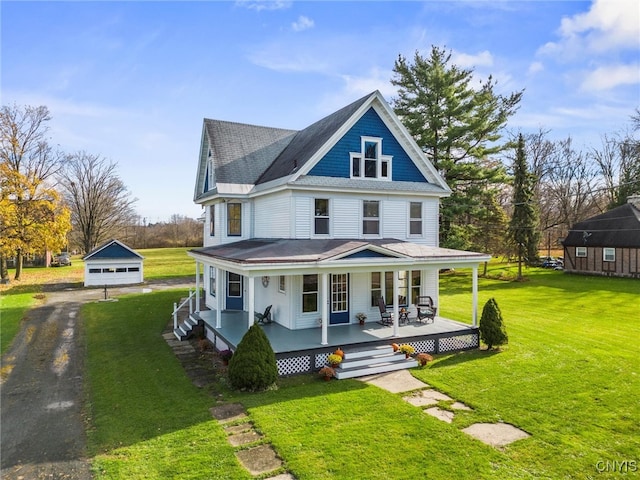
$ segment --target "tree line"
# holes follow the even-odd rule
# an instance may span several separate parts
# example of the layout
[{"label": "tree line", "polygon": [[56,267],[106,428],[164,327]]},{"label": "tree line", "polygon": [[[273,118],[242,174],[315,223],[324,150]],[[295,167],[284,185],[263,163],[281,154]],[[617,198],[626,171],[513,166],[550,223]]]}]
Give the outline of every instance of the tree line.
[{"label": "tree line", "polygon": [[[497,93],[497,82],[491,77],[478,83],[473,71],[453,64],[450,51],[434,45],[426,57],[416,52],[412,61],[401,55],[395,60],[391,82],[397,89],[397,96],[390,101],[394,110],[426,156],[446,181],[452,193],[440,203],[440,247],[480,251],[517,259],[520,265],[537,263],[539,249],[556,249],[573,224],[624,203],[628,196],[640,192],[640,109],[636,106],[629,119],[629,132],[604,133],[600,145],[584,151],[577,149],[570,136],[563,140],[550,140],[550,131],[542,128],[535,132],[511,132],[507,122],[518,110],[525,90],[503,95]],[[20,276],[22,256],[31,253],[68,248],[87,253],[106,240],[117,237],[134,248],[202,245],[202,225],[195,220],[174,214],[168,222],[149,224],[134,213],[135,201],[117,172],[117,163],[84,151],[68,154],[53,150],[47,139],[49,112],[45,106],[20,108],[15,106],[2,106],[0,114],[0,266],[3,280],[7,278],[6,258],[13,255],[17,258],[16,279]]]}]

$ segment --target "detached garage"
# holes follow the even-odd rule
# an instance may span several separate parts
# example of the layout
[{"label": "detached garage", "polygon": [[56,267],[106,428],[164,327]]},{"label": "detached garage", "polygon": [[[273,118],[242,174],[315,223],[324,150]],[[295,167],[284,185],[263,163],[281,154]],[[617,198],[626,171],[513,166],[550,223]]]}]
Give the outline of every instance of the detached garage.
[{"label": "detached garage", "polygon": [[133,284],[143,283],[143,257],[127,246],[116,240],[111,240],[86,255],[83,259],[85,263],[85,286],[94,286]]}]

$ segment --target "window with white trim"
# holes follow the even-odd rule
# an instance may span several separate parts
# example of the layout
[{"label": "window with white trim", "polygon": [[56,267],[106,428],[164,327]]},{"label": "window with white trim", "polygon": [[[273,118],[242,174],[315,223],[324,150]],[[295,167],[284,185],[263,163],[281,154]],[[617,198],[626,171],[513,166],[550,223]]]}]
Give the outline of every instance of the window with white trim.
[{"label": "window with white trim", "polygon": [[[398,272],[398,304],[405,306],[416,302],[416,298],[420,295],[421,277],[421,270],[403,271]],[[379,298],[383,297],[387,306],[393,305],[393,278],[394,272],[371,272],[371,285],[370,289],[371,295],[371,307],[377,307]]]},{"label": "window with white trim", "polygon": [[329,199],[324,199],[316,198],[314,201],[314,235],[327,235],[330,233],[329,230],[330,219],[329,214]]},{"label": "window with white trim", "polygon": [[576,257],[587,257],[587,247],[583,246],[580,246],[576,247]]},{"label": "window with white trim", "polygon": [[364,200],[363,203],[363,231],[362,229],[364,235],[378,235],[380,232],[379,205],[380,201],[370,201]]},{"label": "window with white trim", "polygon": [[615,248],[610,247],[606,247],[604,248],[603,249],[603,261],[608,262],[615,262]]},{"label": "window with white trim", "polygon": [[382,138],[363,136],[361,139],[361,148],[360,152],[350,152],[351,174],[351,178],[361,178],[387,180],[391,180],[391,168],[392,156],[382,154]]},{"label": "window with white trim", "polygon": [[318,275],[314,274],[309,275],[303,275],[302,309],[303,313],[310,313],[318,311]]},{"label": "window with white trim", "polygon": [[216,206],[212,205],[209,207],[210,211],[209,219],[210,225],[210,236],[215,236],[215,207]]},{"label": "window with white trim", "polygon": [[285,293],[286,289],[286,278],[284,275],[280,275],[279,278],[278,287],[278,291],[281,293]]},{"label": "window with white trim", "polygon": [[422,236],[423,233],[422,228],[423,224],[422,219],[422,202],[410,202],[409,215],[409,234],[413,236]]},{"label": "window with white trim", "polygon": [[227,236],[242,236],[242,205],[239,203],[227,203]]}]

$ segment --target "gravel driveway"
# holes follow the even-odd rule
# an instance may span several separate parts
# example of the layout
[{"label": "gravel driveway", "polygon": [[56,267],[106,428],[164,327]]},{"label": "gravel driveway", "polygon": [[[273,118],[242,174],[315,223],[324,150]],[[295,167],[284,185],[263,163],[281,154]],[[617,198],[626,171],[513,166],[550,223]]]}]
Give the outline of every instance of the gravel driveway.
[{"label": "gravel driveway", "polygon": [[[48,286],[44,304],[29,311],[13,344],[2,358],[3,380],[0,386],[0,469],[0,477],[7,480],[58,479],[84,480],[92,478],[85,450],[85,427],[82,415],[84,344],[79,311],[82,303],[104,299],[104,290],[66,287],[62,285]],[[157,283],[149,285],[111,289],[107,292],[110,297],[126,293],[139,293],[160,289],[193,286],[181,280]]]}]

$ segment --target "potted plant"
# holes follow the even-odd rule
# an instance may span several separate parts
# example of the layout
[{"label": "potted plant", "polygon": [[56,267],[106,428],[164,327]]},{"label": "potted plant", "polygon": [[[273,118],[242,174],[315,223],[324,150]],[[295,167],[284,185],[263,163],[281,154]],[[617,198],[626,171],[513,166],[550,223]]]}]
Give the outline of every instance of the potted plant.
[{"label": "potted plant", "polygon": [[224,365],[228,365],[228,364],[230,360],[233,355],[233,351],[226,349],[228,350],[223,350],[219,352],[219,356],[222,360],[224,364]]},{"label": "potted plant", "polygon": [[367,318],[366,314],[362,313],[364,312],[360,312],[356,314],[356,318],[358,319],[360,325],[364,325]]},{"label": "potted plant", "polygon": [[424,367],[429,362],[433,360],[432,356],[426,353],[420,353],[415,357],[418,362],[420,366]]},{"label": "potted plant", "polygon": [[332,367],[326,366],[319,370],[319,375],[325,379],[325,381],[328,381],[335,376],[335,371]]},{"label": "potted plant", "polygon": [[335,354],[330,354],[327,359],[327,363],[328,362],[330,366],[335,367],[339,365],[342,361],[342,357],[341,356],[334,353]]},{"label": "potted plant", "polygon": [[413,354],[415,351],[414,347],[408,344],[403,344],[399,346],[399,351],[405,354],[406,358],[410,358],[408,357]]}]

